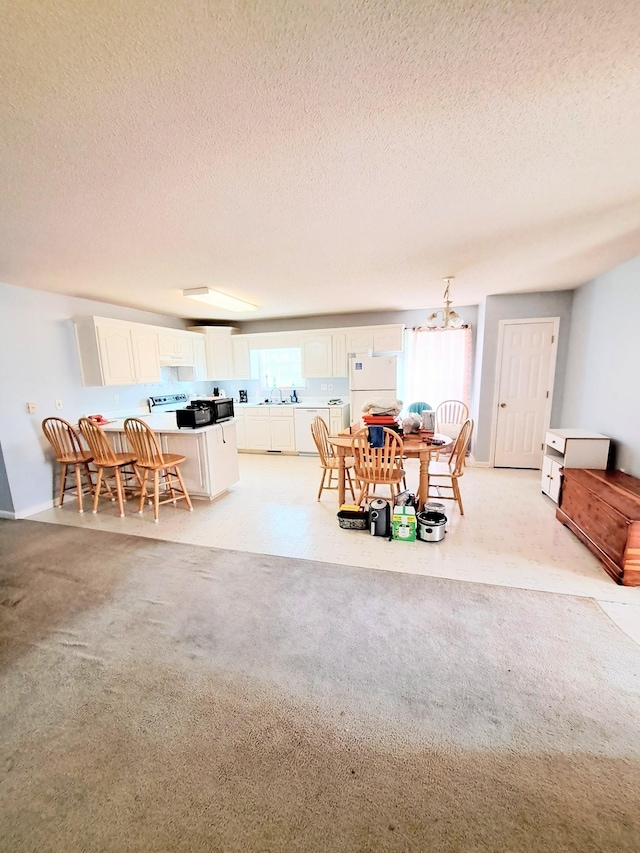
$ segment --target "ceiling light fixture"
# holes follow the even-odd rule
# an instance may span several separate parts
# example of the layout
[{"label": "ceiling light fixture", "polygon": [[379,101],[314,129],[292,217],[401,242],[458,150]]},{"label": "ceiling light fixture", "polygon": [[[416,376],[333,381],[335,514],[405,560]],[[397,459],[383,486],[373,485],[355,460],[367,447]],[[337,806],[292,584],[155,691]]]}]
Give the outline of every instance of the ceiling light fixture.
[{"label": "ceiling light fixture", "polygon": [[446,283],[444,294],[444,307],[430,314],[426,321],[426,327],[430,329],[456,329],[462,327],[464,324],[462,319],[456,311],[450,308],[452,301],[450,298],[450,284],[454,277],[450,275],[442,280]]},{"label": "ceiling light fixture", "polygon": [[216,290],[206,287],[201,287],[197,288],[185,289],[182,291],[184,296],[223,309],[240,313],[258,310],[258,306]]}]

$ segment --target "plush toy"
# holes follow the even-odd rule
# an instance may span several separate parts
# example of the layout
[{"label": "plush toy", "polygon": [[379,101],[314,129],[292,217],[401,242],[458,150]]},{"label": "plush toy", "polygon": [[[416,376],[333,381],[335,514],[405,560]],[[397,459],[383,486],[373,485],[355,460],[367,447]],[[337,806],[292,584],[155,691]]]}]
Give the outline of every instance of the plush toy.
[{"label": "plush toy", "polygon": [[415,413],[410,413],[403,419],[402,424],[404,434],[418,433],[421,426],[421,416]]}]

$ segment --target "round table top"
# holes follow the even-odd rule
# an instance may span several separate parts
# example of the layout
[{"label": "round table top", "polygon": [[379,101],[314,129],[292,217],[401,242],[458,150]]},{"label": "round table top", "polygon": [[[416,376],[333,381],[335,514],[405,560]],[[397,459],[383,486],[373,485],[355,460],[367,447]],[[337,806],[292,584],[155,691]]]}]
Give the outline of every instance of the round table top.
[{"label": "round table top", "polygon": [[[425,451],[434,452],[440,450],[448,449],[454,443],[455,439],[447,435],[438,433],[428,433],[421,432],[402,436],[405,454],[415,453],[418,454]],[[329,435],[327,439],[332,446],[339,448],[350,448],[355,434],[358,430],[356,428],[354,432],[342,433],[335,435]],[[434,441],[443,442],[437,444],[433,443]]]}]

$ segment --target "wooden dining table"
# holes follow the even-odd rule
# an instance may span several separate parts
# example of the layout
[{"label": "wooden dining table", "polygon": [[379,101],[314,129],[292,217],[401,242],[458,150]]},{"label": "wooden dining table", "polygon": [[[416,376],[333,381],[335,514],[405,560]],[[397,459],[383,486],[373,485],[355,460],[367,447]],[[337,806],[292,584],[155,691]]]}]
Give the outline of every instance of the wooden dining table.
[{"label": "wooden dining table", "polygon": [[[440,451],[450,449],[455,440],[447,434],[421,432],[416,434],[407,434],[403,436],[403,455],[409,458],[416,458],[420,459],[419,484],[419,511],[428,499],[428,470],[430,459]],[[338,500],[339,506],[345,503],[345,487],[346,479],[345,458],[353,455],[353,436],[367,424],[357,422],[339,433],[328,436],[328,442],[334,447],[338,462]],[[432,442],[443,442],[439,445]]]}]

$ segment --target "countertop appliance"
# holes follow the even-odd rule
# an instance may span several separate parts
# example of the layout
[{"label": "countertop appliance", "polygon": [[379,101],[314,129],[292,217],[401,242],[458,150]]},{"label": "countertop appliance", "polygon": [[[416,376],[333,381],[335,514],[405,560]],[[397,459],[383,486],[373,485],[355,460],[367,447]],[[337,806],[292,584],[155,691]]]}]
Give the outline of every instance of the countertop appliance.
[{"label": "countertop appliance", "polygon": [[194,428],[205,425],[221,423],[234,418],[234,406],[232,398],[205,399],[193,400],[186,408],[177,410],[177,425]]},{"label": "countertop appliance", "polygon": [[445,537],[447,518],[444,512],[445,508],[443,504],[434,502],[427,502],[424,507],[424,510],[417,515],[417,538],[423,541],[441,541]]},{"label": "countertop appliance", "polygon": [[369,522],[371,535],[376,536],[389,537],[391,529],[391,509],[389,503],[383,499],[375,499],[370,502]]},{"label": "countertop appliance", "polygon": [[178,428],[189,428],[196,429],[196,428],[213,424],[211,408],[207,407],[200,407],[190,406],[176,411],[176,420]]},{"label": "countertop appliance", "polygon": [[351,395],[351,416],[355,421],[360,417],[363,405],[367,400],[378,397],[397,399],[397,356],[368,357],[356,356],[349,359],[349,379]]}]

